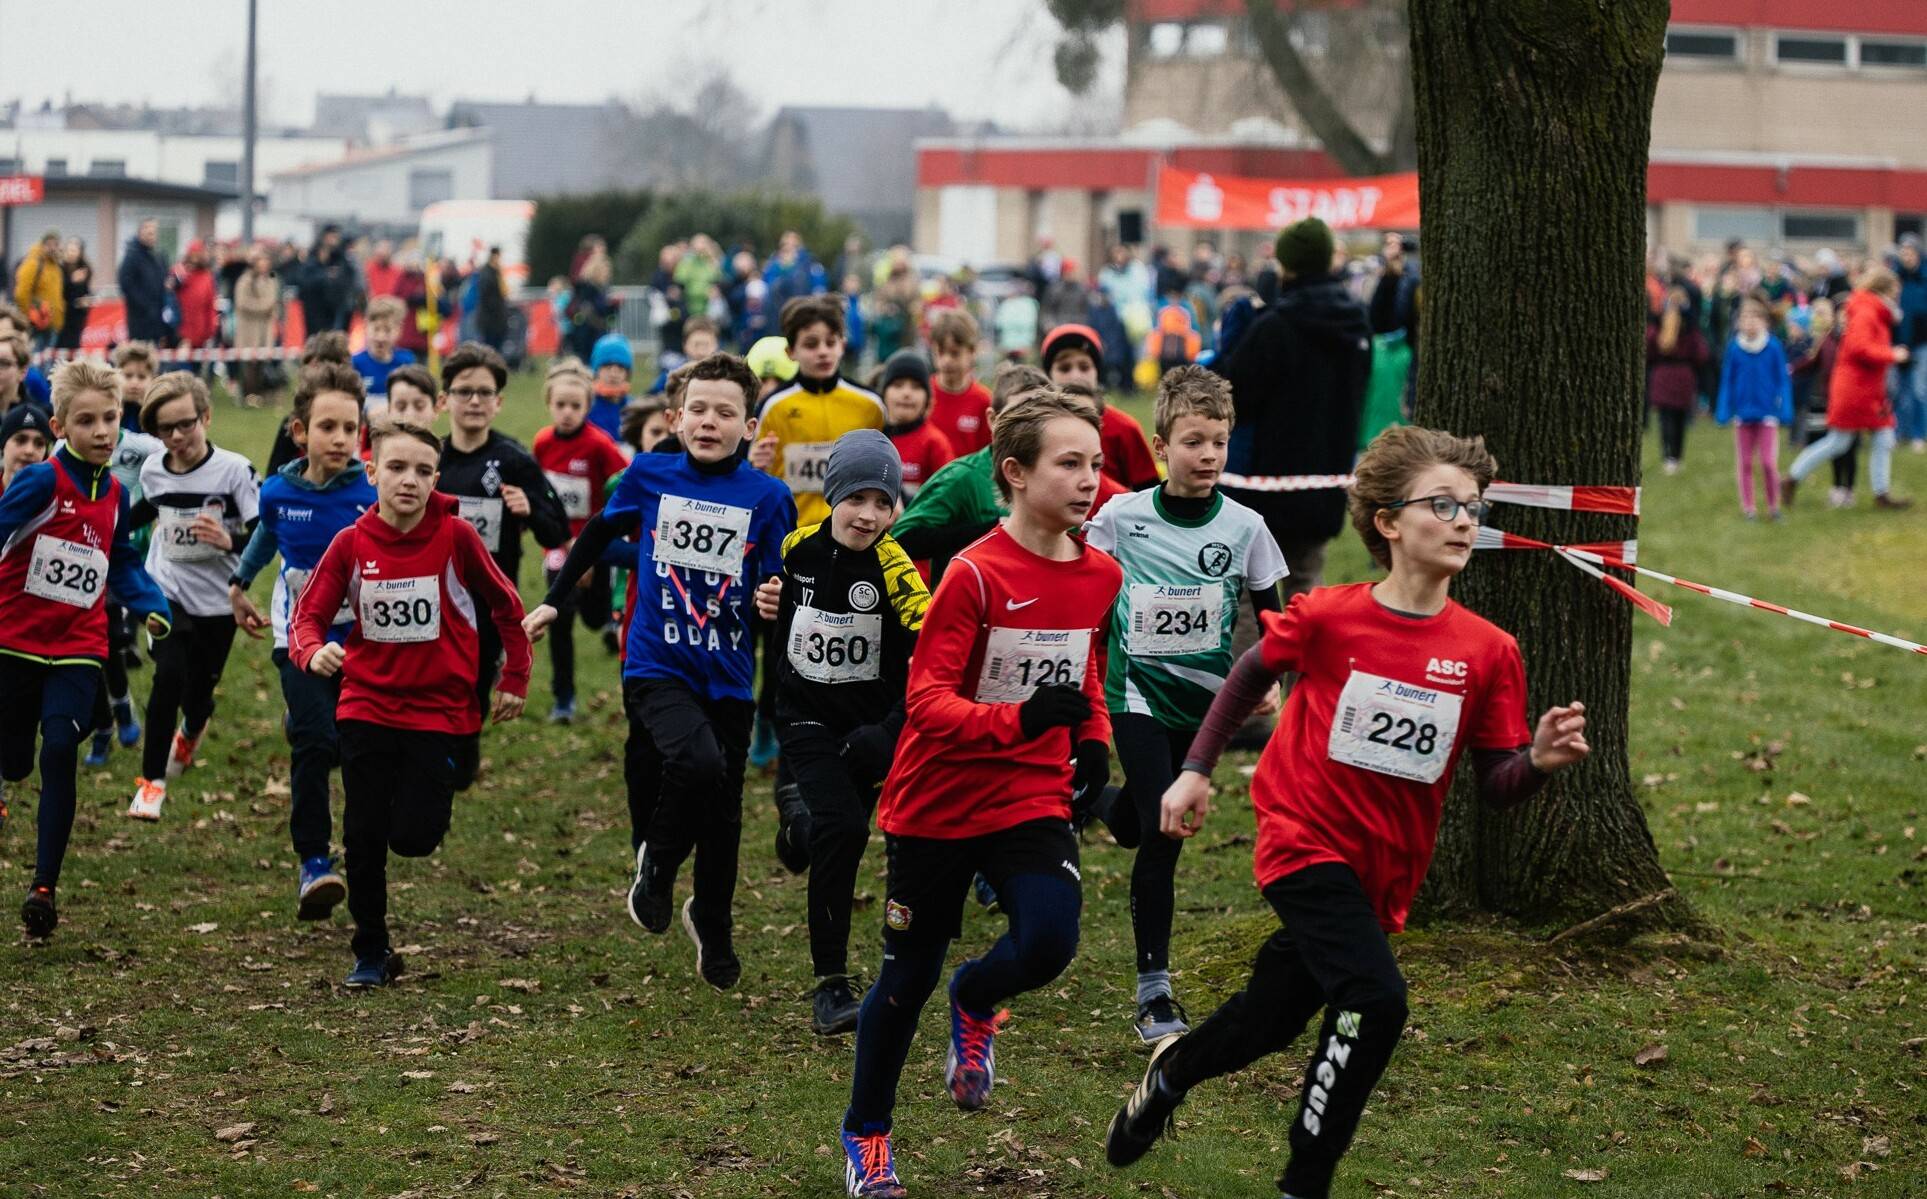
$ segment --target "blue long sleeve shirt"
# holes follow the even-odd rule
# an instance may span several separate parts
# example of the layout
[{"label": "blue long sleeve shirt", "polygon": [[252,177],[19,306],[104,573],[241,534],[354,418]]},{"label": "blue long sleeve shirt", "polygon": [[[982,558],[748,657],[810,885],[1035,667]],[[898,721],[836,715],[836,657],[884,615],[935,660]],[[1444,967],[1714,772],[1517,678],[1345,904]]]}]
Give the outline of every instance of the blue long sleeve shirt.
[{"label": "blue long sleeve shirt", "polygon": [[1730,341],[1722,361],[1721,379],[1716,408],[1716,419],[1722,426],[1736,419],[1743,423],[1758,423],[1773,419],[1783,426],[1790,426],[1794,419],[1792,383],[1783,346],[1777,338],[1770,336],[1758,352],[1749,352],[1742,347],[1737,337]]}]

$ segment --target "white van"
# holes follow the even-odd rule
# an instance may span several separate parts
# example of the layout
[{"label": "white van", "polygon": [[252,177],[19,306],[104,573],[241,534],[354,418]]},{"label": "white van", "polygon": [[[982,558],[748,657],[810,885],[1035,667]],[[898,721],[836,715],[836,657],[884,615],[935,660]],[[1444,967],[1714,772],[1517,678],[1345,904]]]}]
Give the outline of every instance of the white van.
[{"label": "white van", "polygon": [[482,264],[490,246],[500,246],[504,272],[512,288],[527,285],[526,240],[536,205],[532,201],[500,200],[452,200],[430,204],[423,210],[419,230],[420,248],[428,260],[451,259],[464,269]]}]

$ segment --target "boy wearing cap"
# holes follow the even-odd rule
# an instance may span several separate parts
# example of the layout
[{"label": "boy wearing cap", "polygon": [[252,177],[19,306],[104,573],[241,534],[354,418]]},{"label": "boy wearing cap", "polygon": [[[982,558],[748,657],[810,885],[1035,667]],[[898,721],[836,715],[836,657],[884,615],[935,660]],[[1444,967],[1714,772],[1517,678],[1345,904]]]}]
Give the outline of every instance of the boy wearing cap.
[{"label": "boy wearing cap", "polygon": [[903,485],[903,466],[889,439],[875,430],[856,430],[838,438],[828,457],[823,484],[830,518],[792,532],[783,543],[783,573],[758,588],[758,611],[775,621],[776,722],[785,761],[809,814],[803,835],[809,851],[808,924],[815,985],[811,998],[813,1030],[825,1036],[853,1030],[861,1003],[848,971],[848,949],[854,888],[874,809],[902,727],[910,659],[930,596],[911,560],[888,535]]},{"label": "boy wearing cap", "polygon": [[0,417],[0,494],[22,468],[44,461],[54,440],[48,416],[33,404],[17,404]]},{"label": "boy wearing cap", "polygon": [[906,503],[935,472],[957,455],[947,437],[928,420],[931,405],[930,368],[921,353],[912,348],[897,351],[886,361],[877,379],[877,388],[884,400],[888,420],[883,430],[900,457],[903,466],[902,497]]},{"label": "boy wearing cap", "polygon": [[1094,389],[1100,413],[1104,472],[1131,491],[1158,484],[1160,477],[1142,426],[1127,413],[1103,400],[1100,371],[1103,354],[1103,343],[1094,329],[1084,324],[1067,324],[1052,329],[1042,342],[1041,361],[1054,386],[1077,381]]},{"label": "boy wearing cap", "polygon": [[602,430],[619,447],[624,445],[621,438],[621,414],[629,399],[628,388],[634,365],[633,353],[626,337],[616,332],[609,332],[593,344],[590,366],[593,376],[593,397],[587,416],[588,422]]}]

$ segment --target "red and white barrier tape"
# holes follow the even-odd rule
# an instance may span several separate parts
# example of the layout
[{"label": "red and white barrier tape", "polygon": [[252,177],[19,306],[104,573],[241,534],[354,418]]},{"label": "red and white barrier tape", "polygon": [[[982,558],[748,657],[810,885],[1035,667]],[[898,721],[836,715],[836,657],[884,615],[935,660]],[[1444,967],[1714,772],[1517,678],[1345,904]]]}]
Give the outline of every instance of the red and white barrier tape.
[{"label": "red and white barrier tape", "polygon": [[[1549,544],[1513,534],[1488,526],[1481,525],[1476,532],[1475,549],[1544,550],[1551,548]],[[1630,562],[1636,561],[1638,541],[1630,540],[1583,543],[1575,543],[1567,548],[1580,549]]]},{"label": "red and white barrier tape", "polygon": [[[273,347],[175,349],[156,350],[156,358],[161,364],[188,363],[274,361],[298,360],[302,352],[300,348]],[[108,355],[100,352],[59,349],[41,351],[31,356],[33,362],[43,364],[80,359],[107,360]]]},{"label": "red and white barrier tape", "polygon": [[1349,488],[1355,477],[1349,474],[1276,476],[1249,476],[1233,474],[1221,474],[1219,481],[1223,486],[1257,492],[1287,492]]},{"label": "red and white barrier tape", "polygon": [[[1490,501],[1539,508],[1637,516],[1640,512],[1640,488],[1619,486],[1553,486],[1494,482],[1486,489],[1485,498]],[[1219,480],[1225,486],[1244,490],[1269,493],[1348,488],[1354,481],[1353,475],[1250,476],[1224,473]]]}]

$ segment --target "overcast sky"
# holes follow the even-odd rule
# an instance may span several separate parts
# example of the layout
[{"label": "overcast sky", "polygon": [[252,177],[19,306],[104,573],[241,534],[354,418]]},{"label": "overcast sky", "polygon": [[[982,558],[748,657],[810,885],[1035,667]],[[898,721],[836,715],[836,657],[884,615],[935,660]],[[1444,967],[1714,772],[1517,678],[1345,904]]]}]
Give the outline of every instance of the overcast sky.
[{"label": "overcast sky", "polygon": [[[428,93],[439,109],[452,99],[646,100],[724,65],[766,113],[783,104],[913,106],[934,103],[961,117],[985,117],[1014,128],[1035,127],[1064,119],[1073,103],[1054,78],[1051,57],[1058,29],[1039,0],[436,0],[261,0],[258,35],[265,120],[306,125],[316,91]],[[239,96],[246,0],[90,0],[86,3],[0,0],[0,100],[94,100],[174,106],[232,101]],[[1117,93],[1116,51],[1108,56],[1110,93]]]}]

